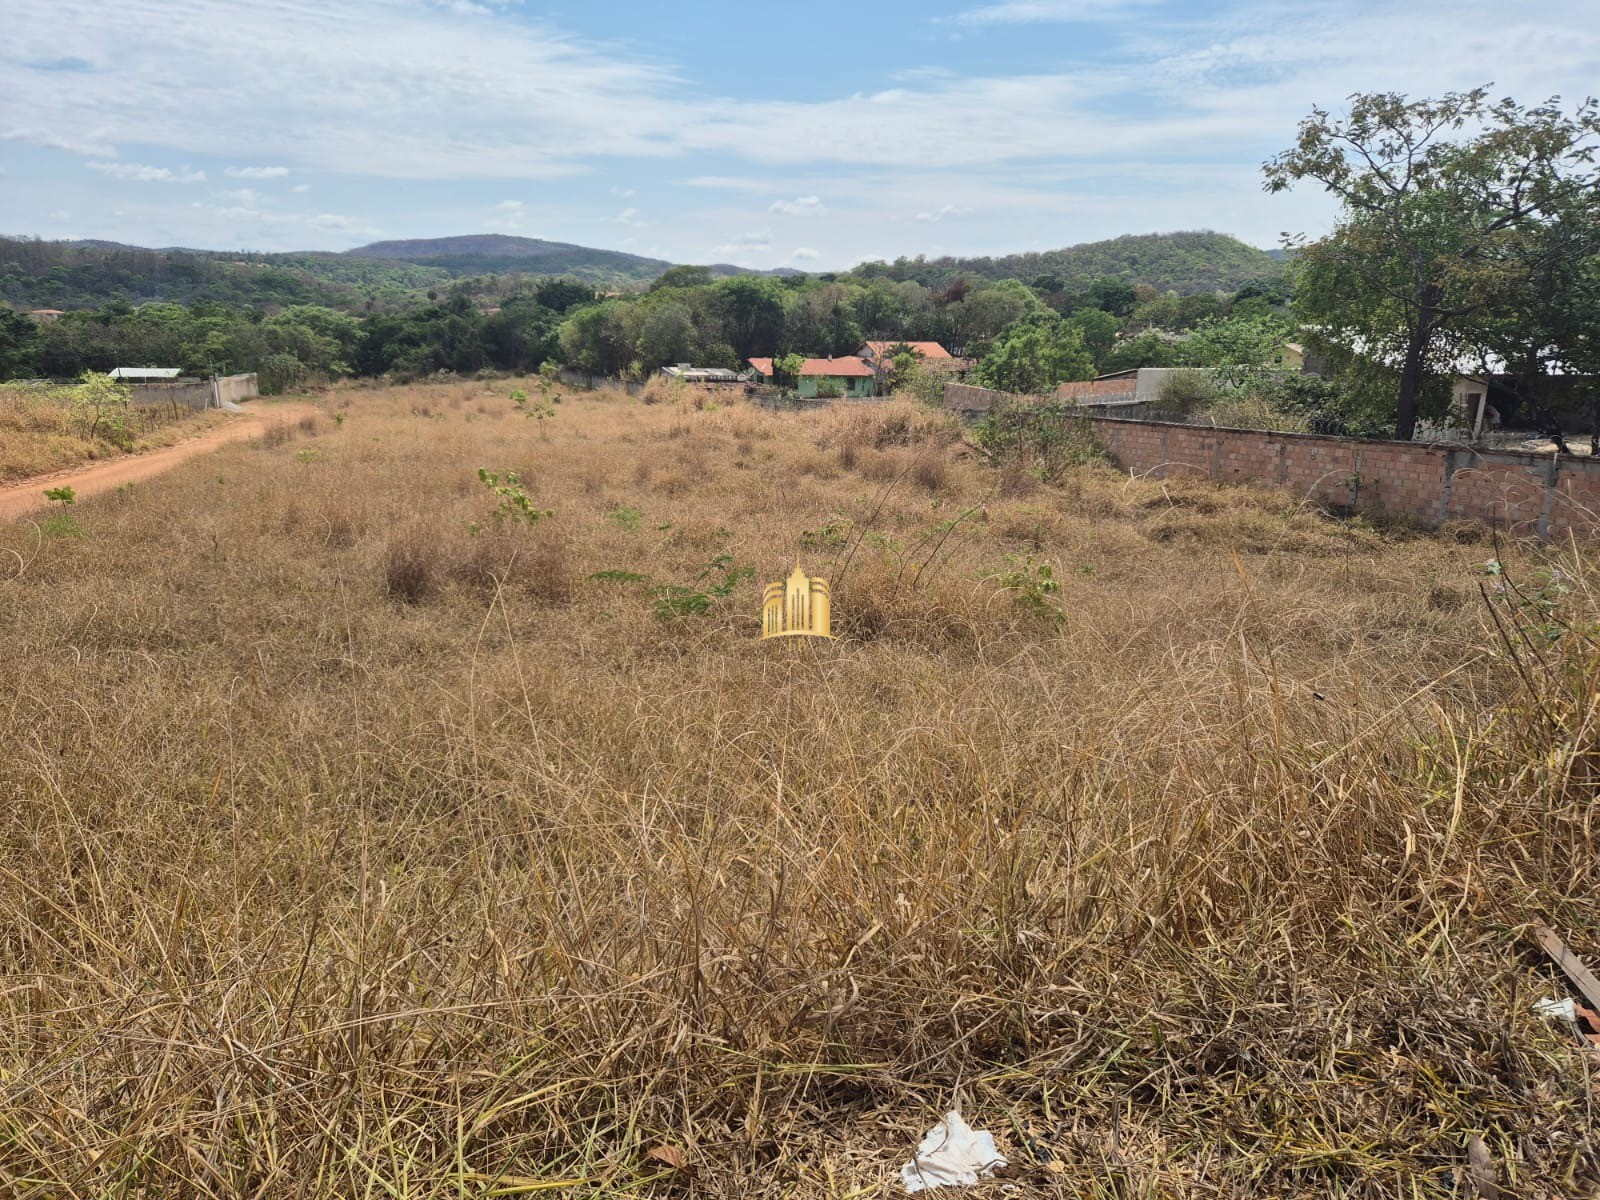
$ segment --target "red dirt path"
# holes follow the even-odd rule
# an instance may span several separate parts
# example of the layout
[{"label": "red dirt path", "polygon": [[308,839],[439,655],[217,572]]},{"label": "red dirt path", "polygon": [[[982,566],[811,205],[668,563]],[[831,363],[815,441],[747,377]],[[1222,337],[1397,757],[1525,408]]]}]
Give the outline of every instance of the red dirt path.
[{"label": "red dirt path", "polygon": [[41,493],[46,489],[69,485],[78,498],[86,498],[126,484],[149,479],[181,463],[230,443],[258,434],[268,426],[281,421],[295,421],[318,410],[311,404],[288,403],[259,407],[252,404],[225,425],[169,447],[64,470],[0,486],[0,521],[13,520],[48,504]]}]

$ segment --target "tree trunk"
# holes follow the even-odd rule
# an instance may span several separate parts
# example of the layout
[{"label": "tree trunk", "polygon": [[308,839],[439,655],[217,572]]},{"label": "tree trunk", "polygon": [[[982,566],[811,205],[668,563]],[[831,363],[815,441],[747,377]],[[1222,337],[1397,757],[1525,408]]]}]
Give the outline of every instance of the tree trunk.
[{"label": "tree trunk", "polygon": [[1406,350],[1400,381],[1397,405],[1395,439],[1407,442],[1414,437],[1417,415],[1417,403],[1422,381],[1424,355],[1431,339],[1428,318],[1422,318],[1413,328]]}]

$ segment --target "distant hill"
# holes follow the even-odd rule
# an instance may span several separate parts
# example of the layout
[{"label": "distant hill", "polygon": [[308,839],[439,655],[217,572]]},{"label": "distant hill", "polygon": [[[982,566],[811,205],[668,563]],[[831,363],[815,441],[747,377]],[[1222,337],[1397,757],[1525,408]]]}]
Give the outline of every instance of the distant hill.
[{"label": "distant hill", "polygon": [[46,307],[68,309],[99,307],[112,302],[139,304],[155,301],[190,303],[208,301],[272,308],[300,303],[355,309],[374,297],[396,296],[449,279],[448,273],[407,263],[354,262],[333,257],[339,269],[331,270],[314,255],[271,255],[143,248],[102,241],[55,242],[0,237],[0,301],[22,308]]},{"label": "distant hill", "polygon": [[1219,290],[1234,291],[1249,281],[1278,278],[1283,264],[1275,254],[1251,246],[1231,236],[1208,230],[1161,234],[1131,235],[1054,250],[996,257],[899,259],[892,263],[869,263],[857,268],[857,275],[912,279],[930,287],[945,288],[958,277],[1015,278],[1029,283],[1042,276],[1054,276],[1065,290],[1079,290],[1099,278],[1109,276],[1182,294]]},{"label": "distant hill", "polygon": [[[379,260],[399,260],[446,269],[457,277],[518,272],[530,274],[570,276],[598,283],[649,282],[675,264],[654,258],[534,238],[496,234],[382,241],[343,252],[344,257]],[[716,277],[746,274],[792,275],[798,273],[789,267],[763,272],[726,264],[712,264],[707,269]]]},{"label": "distant hill", "polygon": [[381,260],[400,260],[444,269],[457,276],[515,272],[571,276],[599,283],[650,281],[674,264],[667,261],[630,254],[532,238],[490,234],[435,238],[381,241],[344,252],[344,257]]}]

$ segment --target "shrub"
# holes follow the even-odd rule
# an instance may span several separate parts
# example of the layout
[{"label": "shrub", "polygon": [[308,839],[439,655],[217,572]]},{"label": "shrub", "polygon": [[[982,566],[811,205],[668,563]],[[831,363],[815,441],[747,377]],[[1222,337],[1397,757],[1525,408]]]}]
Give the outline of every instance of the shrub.
[{"label": "shrub", "polygon": [[1220,390],[1210,375],[1199,369],[1171,370],[1162,379],[1158,394],[1153,406],[1157,412],[1172,416],[1187,416],[1199,409],[1207,408],[1220,397]]},{"label": "shrub", "polygon": [[992,410],[977,428],[975,436],[979,449],[992,464],[1003,467],[1009,463],[1017,463],[1044,479],[1055,480],[1070,468],[1106,460],[1105,452],[1096,437],[1087,415],[1077,406],[1052,402],[1036,405],[1005,406]]},{"label": "shrub", "polygon": [[413,529],[400,534],[385,547],[382,565],[385,594],[406,604],[420,604],[432,597],[436,590],[439,561],[438,543],[424,535],[421,530]]},{"label": "shrub", "polygon": [[915,483],[931,492],[943,491],[948,484],[949,478],[948,466],[943,458],[931,452],[918,458],[911,468],[911,478]]}]

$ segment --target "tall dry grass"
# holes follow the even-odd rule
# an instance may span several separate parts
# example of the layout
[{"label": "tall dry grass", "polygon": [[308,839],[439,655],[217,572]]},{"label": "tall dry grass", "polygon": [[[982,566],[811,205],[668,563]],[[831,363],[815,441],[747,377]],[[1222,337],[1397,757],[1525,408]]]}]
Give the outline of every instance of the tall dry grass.
[{"label": "tall dry grass", "polygon": [[[1330,520],[1278,493],[1078,470],[1054,487],[986,467],[939,421],[892,407],[807,415],[573,395],[539,431],[500,394],[463,384],[334,393],[339,422],[198,460],[132,493],[79,505],[82,538],[0,529],[0,1193],[17,1196],[440,1197],[536,1194],[882,1195],[922,1130],[955,1101],[1023,1162],[1022,1128],[1053,1129],[1063,1170],[1024,1172],[1015,1194],[1094,1196],[1459,1196],[1469,1136],[1485,1139],[1508,1194],[1590,1195],[1597,1171],[1591,1065],[1528,1008],[1555,984],[1518,932],[1543,918],[1595,959],[1596,575],[1577,551],[1390,532]],[[832,581],[838,643],[777,646],[756,641],[760,588],[796,556]],[[690,588],[719,555],[757,572],[701,616],[655,619],[652,587]],[[548,520],[497,524],[478,467],[517,472]]]},{"label": "tall dry grass", "polygon": [[219,419],[217,413],[172,412],[164,407],[131,407],[117,436],[103,426],[97,429],[91,415],[75,409],[69,398],[70,388],[0,383],[0,484],[73,467],[89,461],[166,446],[203,430]]}]

